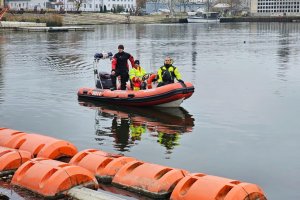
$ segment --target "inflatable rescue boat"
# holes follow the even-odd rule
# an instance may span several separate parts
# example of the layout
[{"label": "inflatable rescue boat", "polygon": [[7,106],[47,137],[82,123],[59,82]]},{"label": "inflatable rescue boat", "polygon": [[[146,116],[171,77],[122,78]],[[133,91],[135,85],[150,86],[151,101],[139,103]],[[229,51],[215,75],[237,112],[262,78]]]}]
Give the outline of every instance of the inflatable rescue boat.
[{"label": "inflatable rescue boat", "polygon": [[192,96],[194,92],[194,88],[193,84],[189,82],[181,83],[174,83],[159,87],[156,87],[156,84],[153,84],[153,78],[157,75],[153,74],[147,74],[144,79],[147,84],[147,89],[135,91],[136,90],[132,90],[129,83],[126,90],[110,90],[112,84],[110,74],[103,72],[98,72],[99,60],[109,58],[111,59],[112,53],[108,53],[106,54],[97,54],[97,58],[95,55],[94,65],[93,63],[94,68],[95,82],[96,88],[80,88],[78,92],[78,96],[80,100],[88,100],[97,102],[113,104],[117,105],[134,106],[140,107],[149,106],[174,107],[179,107],[182,102]]},{"label": "inflatable rescue boat", "polygon": [[117,90],[111,91],[110,89],[88,88],[80,88],[78,92],[78,97],[81,99],[85,99],[100,102],[111,103],[119,105],[134,106],[150,106],[173,107],[179,107],[183,100],[188,99],[193,94],[194,90],[194,86],[189,82],[184,83],[186,84],[175,83],[156,88],[149,89],[136,91],[130,90]]}]

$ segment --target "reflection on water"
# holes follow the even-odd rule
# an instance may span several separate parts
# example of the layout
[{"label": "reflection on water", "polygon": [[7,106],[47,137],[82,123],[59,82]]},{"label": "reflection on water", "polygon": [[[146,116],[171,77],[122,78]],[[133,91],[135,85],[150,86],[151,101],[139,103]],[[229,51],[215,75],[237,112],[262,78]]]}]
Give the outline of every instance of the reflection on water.
[{"label": "reflection on water", "polygon": [[280,34],[295,33],[299,33],[300,28],[300,24],[298,23],[251,23],[250,25],[252,30],[253,30],[258,33],[270,33],[279,32]]},{"label": "reflection on water", "polygon": [[[279,80],[284,81],[288,81],[287,75],[291,65],[290,64],[291,60],[296,59],[299,57],[299,46],[296,44],[299,39],[300,23],[254,23],[250,25],[250,29],[252,33],[255,33],[263,37],[267,36],[262,43],[266,43],[266,47],[274,42],[278,43],[277,48],[275,54],[278,60],[278,66],[276,66],[278,70],[276,74]],[[265,53],[272,54],[272,49],[268,49],[264,47]],[[268,41],[268,44],[265,42]]]},{"label": "reflection on water", "polygon": [[12,187],[9,182],[11,181],[7,180],[4,180],[6,181],[1,180],[0,185],[0,199],[3,200],[10,200],[8,199],[15,200],[38,200],[43,199],[42,197],[37,195],[30,191],[22,189],[18,187]]},{"label": "reflection on water", "polygon": [[287,64],[289,61],[290,50],[289,43],[289,39],[287,37],[289,36],[283,36],[282,39],[279,40],[280,48],[278,50],[279,68],[278,66],[278,77],[280,80],[287,81],[286,77],[286,73],[289,67]]},{"label": "reflection on water", "polygon": [[[180,145],[180,135],[186,133],[193,131],[194,119],[184,108],[162,108],[158,109],[150,108],[133,108],[112,106],[101,104],[97,104],[89,102],[80,102],[81,105],[91,107],[96,109],[95,120],[95,126],[97,138],[96,139],[101,145],[109,137],[114,138],[114,145],[115,149],[122,152],[127,151],[133,146],[138,144],[136,141],[142,140],[144,134],[148,134],[152,137],[157,138],[157,142],[166,148],[166,154],[171,154],[174,147]],[[111,127],[103,127],[101,123],[104,118],[111,120]]]},{"label": "reflection on water", "polygon": [[[286,23],[258,23],[253,25],[250,27],[256,29],[256,31],[260,34],[269,34],[271,38],[275,38],[270,40],[272,41],[273,40],[279,43],[277,51],[278,62],[279,66],[278,67],[278,71],[277,75],[279,79],[283,81],[287,81],[286,74],[287,76],[287,71],[289,68],[288,64],[289,62],[290,56],[298,56],[299,51],[298,53],[294,47],[296,47],[293,40],[297,39],[299,39],[294,37],[295,34],[299,34],[300,27],[300,23],[292,23],[294,24]],[[280,33],[279,34],[277,39],[274,34],[276,32]]]}]

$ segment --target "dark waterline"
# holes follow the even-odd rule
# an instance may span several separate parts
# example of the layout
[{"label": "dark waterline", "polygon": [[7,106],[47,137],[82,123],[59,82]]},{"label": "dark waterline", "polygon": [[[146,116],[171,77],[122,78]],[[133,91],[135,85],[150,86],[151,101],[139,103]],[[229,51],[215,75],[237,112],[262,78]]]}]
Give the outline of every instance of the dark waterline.
[{"label": "dark waterline", "polygon": [[[257,184],[263,188],[269,199],[299,199],[298,186],[300,182],[299,123],[300,103],[300,64],[300,23],[242,23],[240,24],[216,24],[212,25],[198,24],[140,25],[117,25],[97,26],[95,32],[42,33],[0,32],[0,126],[28,132],[33,132],[67,140],[75,144],[79,150],[94,148],[135,157],[148,162],[234,179]],[[182,104],[182,108],[165,110],[125,108],[114,105],[95,105],[85,102],[79,102],[76,95],[78,88],[94,86],[92,61],[95,52],[116,52],[117,45],[121,43],[125,45],[125,50],[133,54],[148,71],[155,71],[162,63],[166,55],[172,56],[184,79],[192,82],[196,89],[194,95]],[[102,71],[110,71],[109,63],[104,61]],[[23,200],[27,197],[15,197]]]}]

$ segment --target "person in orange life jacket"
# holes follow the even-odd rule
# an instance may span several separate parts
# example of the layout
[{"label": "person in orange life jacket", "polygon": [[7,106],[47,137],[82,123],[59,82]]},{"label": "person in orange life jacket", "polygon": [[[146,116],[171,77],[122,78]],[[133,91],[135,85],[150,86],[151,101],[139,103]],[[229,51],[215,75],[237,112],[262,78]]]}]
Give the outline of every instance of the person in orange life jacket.
[{"label": "person in orange life jacket", "polygon": [[131,83],[133,90],[147,89],[146,88],[146,83],[142,79],[145,74],[146,76],[146,72],[145,69],[140,66],[140,64],[139,60],[135,60],[133,68],[130,69],[129,74]]},{"label": "person in orange life jacket", "polygon": [[158,87],[169,84],[174,83],[174,79],[176,78],[178,82],[183,83],[185,82],[181,79],[181,75],[176,67],[172,65],[172,60],[168,55],[165,59],[164,66],[160,67],[157,74],[158,78],[158,83],[157,87]]},{"label": "person in orange life jacket", "polygon": [[115,90],[117,88],[116,85],[116,79],[119,75],[121,78],[121,90],[126,90],[126,82],[127,82],[129,78],[129,74],[128,73],[129,69],[128,60],[130,61],[132,68],[134,65],[134,59],[132,55],[124,51],[124,47],[123,45],[119,45],[118,48],[118,53],[117,53],[113,56],[112,63],[112,67],[111,76],[113,88],[111,88],[111,90]]}]

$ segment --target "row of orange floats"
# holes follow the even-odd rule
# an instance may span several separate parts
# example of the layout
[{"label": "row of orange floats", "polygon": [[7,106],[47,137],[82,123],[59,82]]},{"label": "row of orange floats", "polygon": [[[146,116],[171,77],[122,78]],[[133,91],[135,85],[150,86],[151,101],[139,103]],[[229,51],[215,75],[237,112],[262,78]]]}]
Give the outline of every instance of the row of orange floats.
[{"label": "row of orange floats", "polygon": [[[30,134],[23,132],[5,128],[0,128],[0,176],[6,175],[15,171],[11,183],[20,187],[25,188],[45,197],[60,197],[68,194],[68,190],[76,186],[82,186],[93,189],[97,189],[100,183],[106,183],[148,196],[152,198],[169,198],[173,200],[186,200],[190,199],[205,200],[265,200],[266,198],[262,189],[258,185],[200,173],[190,173],[185,170],[162,166],[141,161],[134,158],[106,152],[94,149],[89,149],[78,152],[76,147],[72,144],[68,142],[50,137],[37,134]],[[72,159],[68,163],[55,160],[63,157],[69,157]]]}]

